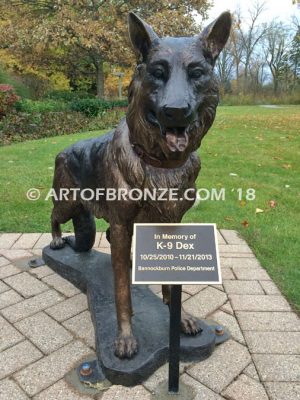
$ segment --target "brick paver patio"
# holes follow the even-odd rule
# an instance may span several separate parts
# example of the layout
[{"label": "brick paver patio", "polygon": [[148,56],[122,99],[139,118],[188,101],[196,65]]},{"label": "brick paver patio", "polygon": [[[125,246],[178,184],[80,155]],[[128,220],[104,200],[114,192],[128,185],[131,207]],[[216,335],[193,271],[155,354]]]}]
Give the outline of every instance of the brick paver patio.
[{"label": "brick paver patio", "polygon": [[[217,347],[211,358],[199,363],[185,363],[181,365],[181,381],[194,389],[195,399],[214,400],[220,399],[237,400],[300,400],[300,321],[267,273],[261,266],[248,246],[233,230],[220,230],[219,239],[223,285],[195,285],[183,287],[184,308],[198,317],[211,319],[223,324],[231,331],[232,339]],[[142,385],[130,388],[115,385],[103,392],[93,395],[82,394],[69,385],[65,376],[85,358],[94,354],[94,332],[85,295],[46,266],[24,270],[21,259],[35,255],[40,256],[42,247],[50,242],[50,234],[35,234],[2,233],[0,237],[0,400],[19,400],[32,399],[37,400],[126,399],[137,400],[150,399],[157,386],[167,379],[167,365],[163,366]],[[109,246],[103,234],[98,232],[95,245],[96,250],[110,252]],[[160,287],[152,287],[153,291],[160,295]]]}]

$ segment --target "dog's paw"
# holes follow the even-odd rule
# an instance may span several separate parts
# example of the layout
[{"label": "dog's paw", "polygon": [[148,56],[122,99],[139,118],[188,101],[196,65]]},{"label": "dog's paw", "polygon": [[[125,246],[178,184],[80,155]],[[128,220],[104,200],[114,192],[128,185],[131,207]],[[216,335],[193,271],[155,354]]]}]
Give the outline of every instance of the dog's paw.
[{"label": "dog's paw", "polygon": [[137,353],[138,349],[138,345],[137,341],[134,336],[127,336],[119,335],[115,341],[115,355],[120,358],[131,358]]},{"label": "dog's paw", "polygon": [[67,244],[74,249],[75,249],[76,243],[76,241],[75,236],[67,236],[63,238],[63,241]]},{"label": "dog's paw", "polygon": [[50,244],[50,248],[53,250],[55,250],[63,248],[65,246],[65,242],[61,237],[57,237],[53,239]]},{"label": "dog's paw", "polygon": [[199,323],[196,318],[187,313],[183,312],[182,311],[181,322],[181,331],[186,334],[189,335],[195,335],[200,332],[202,331],[202,330],[199,325]]}]

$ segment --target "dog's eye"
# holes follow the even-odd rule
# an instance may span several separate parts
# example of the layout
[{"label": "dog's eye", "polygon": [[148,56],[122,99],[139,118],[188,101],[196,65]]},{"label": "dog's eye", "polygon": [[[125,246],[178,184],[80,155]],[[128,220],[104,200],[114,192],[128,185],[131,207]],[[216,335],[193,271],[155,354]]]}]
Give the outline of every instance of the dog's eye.
[{"label": "dog's eye", "polygon": [[195,68],[189,71],[189,77],[193,79],[199,79],[204,73],[204,72],[201,67],[200,69],[199,67],[197,68]]},{"label": "dog's eye", "polygon": [[165,73],[163,69],[161,68],[157,68],[153,70],[152,73],[153,76],[158,79],[164,79],[165,75]]}]

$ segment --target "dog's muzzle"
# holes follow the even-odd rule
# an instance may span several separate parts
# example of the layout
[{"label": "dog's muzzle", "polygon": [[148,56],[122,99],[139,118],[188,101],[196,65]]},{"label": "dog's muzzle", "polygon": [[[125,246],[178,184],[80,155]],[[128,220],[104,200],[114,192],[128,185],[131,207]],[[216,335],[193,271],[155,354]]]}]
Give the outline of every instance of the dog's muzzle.
[{"label": "dog's muzzle", "polygon": [[184,152],[187,147],[189,143],[189,134],[190,124],[186,126],[171,126],[167,127],[163,126],[157,118],[154,112],[150,111],[147,115],[148,122],[158,127],[159,127],[161,134],[164,138],[168,147],[171,152]]}]

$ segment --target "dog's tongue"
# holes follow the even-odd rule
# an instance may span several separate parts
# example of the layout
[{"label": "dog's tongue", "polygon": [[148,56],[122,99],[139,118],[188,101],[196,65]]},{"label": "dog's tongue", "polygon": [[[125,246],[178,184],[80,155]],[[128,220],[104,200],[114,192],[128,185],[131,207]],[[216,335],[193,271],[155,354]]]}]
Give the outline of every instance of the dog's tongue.
[{"label": "dog's tongue", "polygon": [[181,132],[175,128],[174,129],[166,131],[166,141],[169,148],[169,149],[173,152],[177,151],[182,152],[185,150],[188,145],[188,136],[186,132]]}]

